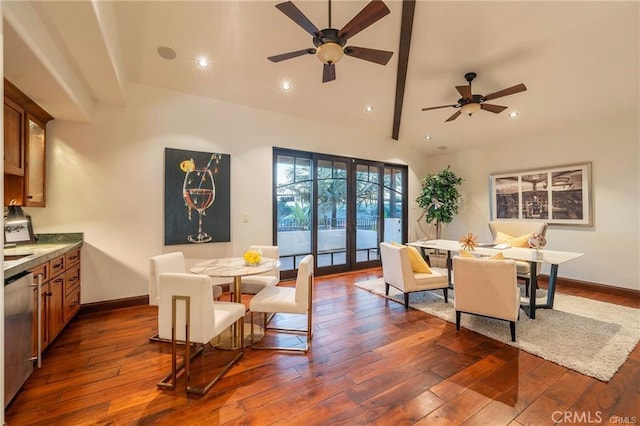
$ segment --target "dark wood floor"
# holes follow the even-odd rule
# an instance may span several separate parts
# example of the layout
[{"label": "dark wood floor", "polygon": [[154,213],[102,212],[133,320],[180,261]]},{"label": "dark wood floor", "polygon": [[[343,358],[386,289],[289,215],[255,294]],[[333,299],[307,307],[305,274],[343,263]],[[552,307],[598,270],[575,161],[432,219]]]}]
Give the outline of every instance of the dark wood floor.
[{"label": "dark wood floor", "polygon": [[[265,424],[361,424],[406,425],[413,424],[516,425],[565,423],[580,424],[614,423],[621,418],[640,420],[640,347],[636,348],[612,380],[607,384],[464,329],[457,333],[454,325],[357,288],[351,283],[382,275],[379,269],[315,279],[314,336],[312,349],[308,356],[247,349],[243,358],[206,396],[188,398],[183,390],[161,391],[155,385],[171,366],[167,345],[147,342],[156,330],[156,307],[143,306],[76,317],[45,354],[42,368],[35,372],[6,411],[7,425],[128,425],[165,424],[170,425]],[[639,307],[638,299],[615,296],[616,303]],[[609,301],[611,297],[594,291],[580,295]]]}]

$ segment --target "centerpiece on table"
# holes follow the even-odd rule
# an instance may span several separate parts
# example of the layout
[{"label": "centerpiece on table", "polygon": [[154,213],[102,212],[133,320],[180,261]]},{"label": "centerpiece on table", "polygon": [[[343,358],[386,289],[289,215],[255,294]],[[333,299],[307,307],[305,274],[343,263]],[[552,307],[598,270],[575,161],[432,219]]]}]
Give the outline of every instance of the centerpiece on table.
[{"label": "centerpiece on table", "polygon": [[468,251],[473,251],[478,245],[477,236],[470,232],[465,235],[464,235],[460,238],[459,242],[462,248]]},{"label": "centerpiece on table", "polygon": [[546,239],[543,234],[533,233],[528,239],[529,247],[535,249],[533,255],[535,259],[543,259],[543,253],[539,251],[546,245]]},{"label": "centerpiece on table", "polygon": [[260,249],[250,248],[244,252],[243,257],[246,266],[255,266],[259,265],[262,260],[262,252]]}]

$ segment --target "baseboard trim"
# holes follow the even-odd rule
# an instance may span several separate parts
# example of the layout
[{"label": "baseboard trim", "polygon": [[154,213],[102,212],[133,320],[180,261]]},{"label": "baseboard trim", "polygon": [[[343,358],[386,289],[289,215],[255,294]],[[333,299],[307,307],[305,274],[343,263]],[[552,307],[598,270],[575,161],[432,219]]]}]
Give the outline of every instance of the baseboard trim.
[{"label": "baseboard trim", "polygon": [[139,296],[127,298],[105,301],[82,304],[80,308],[79,315],[90,314],[112,310],[150,304],[148,294],[144,296]]},{"label": "baseboard trim", "polygon": [[[631,289],[584,281],[566,278],[558,277],[556,281],[556,288],[569,287],[599,292],[612,295],[630,297],[640,297],[640,291],[638,290]],[[537,277],[543,283],[548,284],[549,275],[541,274]]]}]

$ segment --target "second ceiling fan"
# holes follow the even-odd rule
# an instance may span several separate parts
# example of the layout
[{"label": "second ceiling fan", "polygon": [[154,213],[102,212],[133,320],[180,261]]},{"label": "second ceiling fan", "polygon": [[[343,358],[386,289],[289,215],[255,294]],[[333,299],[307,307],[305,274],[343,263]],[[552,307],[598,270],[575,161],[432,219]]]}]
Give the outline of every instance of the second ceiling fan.
[{"label": "second ceiling fan", "polygon": [[468,82],[468,86],[455,86],[462,97],[455,104],[432,107],[422,108],[422,111],[451,107],[459,109],[444,122],[454,121],[460,115],[464,113],[470,116],[474,113],[481,109],[487,111],[498,114],[508,107],[504,106],[484,103],[487,101],[514,94],[528,90],[523,83],[486,95],[472,94],[471,83],[475,78],[477,74],[473,72],[465,73],[465,78]]},{"label": "second ceiling fan", "polygon": [[316,54],[318,58],[323,64],[323,84],[336,79],[335,63],[339,61],[344,54],[357,58],[380,64],[386,65],[394,52],[351,46],[345,46],[347,40],[390,13],[388,7],[380,0],[373,0],[366,6],[340,30],[331,27],[331,0],[328,0],[329,13],[328,28],[320,30],[290,1],[277,4],[276,7],[311,35],[314,48],[309,48],[268,57],[273,62],[278,62],[309,54]]}]

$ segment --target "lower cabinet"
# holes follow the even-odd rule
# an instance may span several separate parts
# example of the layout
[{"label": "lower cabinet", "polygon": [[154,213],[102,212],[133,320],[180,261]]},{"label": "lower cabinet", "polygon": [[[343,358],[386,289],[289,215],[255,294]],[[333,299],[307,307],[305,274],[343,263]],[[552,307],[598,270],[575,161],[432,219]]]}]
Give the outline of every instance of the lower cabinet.
[{"label": "lower cabinet", "polygon": [[34,286],[34,307],[36,306],[40,297],[40,318],[37,318],[37,309],[34,309],[33,320],[33,331],[32,350],[34,358],[38,353],[38,322],[40,326],[40,350],[44,351],[60,333],[66,325],[80,309],[80,247],[63,255],[59,256],[32,269],[35,285],[40,279],[41,285],[40,295]]}]

